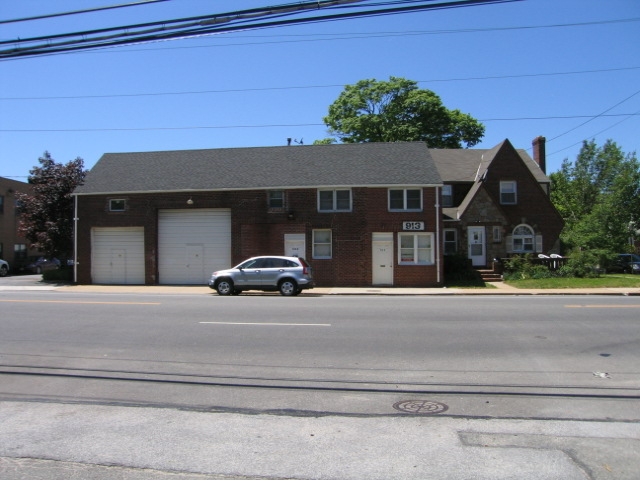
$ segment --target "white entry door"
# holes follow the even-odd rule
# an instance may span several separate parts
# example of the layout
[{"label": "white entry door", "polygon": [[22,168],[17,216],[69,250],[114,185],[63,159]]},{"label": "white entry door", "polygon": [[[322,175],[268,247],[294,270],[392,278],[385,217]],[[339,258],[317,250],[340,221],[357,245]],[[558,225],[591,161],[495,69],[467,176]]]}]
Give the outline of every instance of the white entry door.
[{"label": "white entry door", "polygon": [[474,227],[468,227],[468,258],[472,260],[472,266],[486,266],[485,226],[476,226]]},{"label": "white entry door", "polygon": [[372,241],[372,281],[373,285],[393,285],[393,253],[394,247],[393,238],[393,234],[382,233],[378,234],[374,233]]},{"label": "white entry door", "polygon": [[285,234],[284,238],[285,248],[285,256],[295,257],[299,257],[304,258],[305,256],[306,245],[305,242],[305,234]]}]

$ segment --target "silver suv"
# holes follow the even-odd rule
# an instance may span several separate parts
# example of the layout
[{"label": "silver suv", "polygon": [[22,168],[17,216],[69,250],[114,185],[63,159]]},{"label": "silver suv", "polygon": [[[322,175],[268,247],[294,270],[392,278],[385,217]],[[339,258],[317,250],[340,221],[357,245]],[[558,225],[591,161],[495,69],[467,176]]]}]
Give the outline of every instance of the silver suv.
[{"label": "silver suv", "polygon": [[269,256],[252,257],[231,269],[213,272],[208,284],[210,288],[215,290],[221,295],[237,295],[246,290],[278,291],[284,296],[296,296],[305,289],[313,288],[312,268],[305,259],[297,257]]}]

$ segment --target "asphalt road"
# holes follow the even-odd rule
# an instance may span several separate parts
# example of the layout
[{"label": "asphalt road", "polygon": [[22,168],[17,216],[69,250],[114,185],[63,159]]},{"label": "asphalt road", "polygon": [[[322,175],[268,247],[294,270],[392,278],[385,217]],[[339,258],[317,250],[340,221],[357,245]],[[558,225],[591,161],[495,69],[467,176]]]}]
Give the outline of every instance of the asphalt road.
[{"label": "asphalt road", "polygon": [[224,476],[318,478],[572,478],[639,478],[640,360],[640,303],[633,297],[417,297],[337,296],[285,298],[278,296],[155,295],[4,291],[0,293],[0,477],[47,478]]}]

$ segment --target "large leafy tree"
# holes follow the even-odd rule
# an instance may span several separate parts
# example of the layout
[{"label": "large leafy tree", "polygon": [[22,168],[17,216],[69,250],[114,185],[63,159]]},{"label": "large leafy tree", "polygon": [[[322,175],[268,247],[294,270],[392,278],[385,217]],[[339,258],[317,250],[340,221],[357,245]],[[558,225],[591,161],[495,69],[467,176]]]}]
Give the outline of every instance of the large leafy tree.
[{"label": "large leafy tree", "polygon": [[329,113],[323,120],[329,128],[329,133],[336,136],[342,143],[416,141],[425,141],[430,148],[453,148],[470,147],[478,143],[484,135],[484,125],[469,115],[457,110],[449,110],[442,103],[440,97],[430,90],[418,89],[417,82],[397,77],[390,77],[389,81],[378,81],[374,79],[362,80],[353,85],[347,85],[339,96],[329,107]]},{"label": "large leafy tree", "polygon": [[17,194],[20,207],[20,221],[19,230],[20,234],[27,238],[33,247],[44,252],[47,256],[69,257],[73,250],[73,220],[74,214],[72,193],[76,187],[82,184],[87,172],[84,168],[83,158],[78,158],[65,164],[57,163],[47,151],[39,160],[40,166],[34,167],[30,172],[28,181],[33,187],[33,195]]},{"label": "large leafy tree", "polygon": [[621,252],[629,248],[629,239],[640,226],[640,166],[635,153],[625,154],[615,142],[608,140],[600,148],[594,141],[584,142],[575,162],[565,159],[560,170],[550,175],[553,187],[551,195],[551,199],[565,220],[565,226],[561,238],[568,248],[602,249]]}]

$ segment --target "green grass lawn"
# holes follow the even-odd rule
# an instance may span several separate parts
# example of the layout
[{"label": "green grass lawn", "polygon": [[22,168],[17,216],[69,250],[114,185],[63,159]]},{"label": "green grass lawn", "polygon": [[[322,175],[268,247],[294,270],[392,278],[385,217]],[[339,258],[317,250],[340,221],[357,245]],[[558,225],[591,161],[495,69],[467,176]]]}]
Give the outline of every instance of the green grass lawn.
[{"label": "green grass lawn", "polygon": [[614,274],[606,274],[596,278],[559,278],[537,279],[530,279],[505,282],[512,287],[526,289],[551,289],[574,288],[605,288],[609,287],[622,288],[640,288],[640,275]]}]

